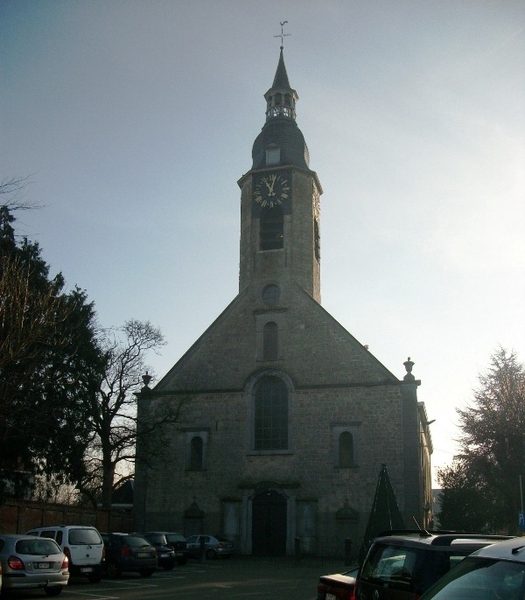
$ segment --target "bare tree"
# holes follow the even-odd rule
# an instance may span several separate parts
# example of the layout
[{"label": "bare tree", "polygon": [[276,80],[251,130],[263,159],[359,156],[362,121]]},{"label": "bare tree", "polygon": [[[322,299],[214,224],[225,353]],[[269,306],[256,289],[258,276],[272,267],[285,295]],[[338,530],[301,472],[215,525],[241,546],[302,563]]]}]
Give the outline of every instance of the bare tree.
[{"label": "bare tree", "polygon": [[[145,361],[146,354],[150,351],[156,352],[165,343],[161,332],[150,323],[130,319],[120,330],[106,331],[102,345],[105,350],[106,360],[105,376],[101,382],[96,401],[91,405],[90,416],[93,426],[93,435],[86,454],[86,463],[89,476],[82,483],[82,491],[90,497],[93,502],[100,501],[104,507],[110,507],[112,493],[115,488],[133,476],[136,453],[137,433],[137,394],[143,385],[142,377],[148,370]],[[160,428],[161,424],[169,420],[175,422],[179,416],[165,414],[150,428],[141,429],[141,435],[146,435]],[[98,495],[100,489],[102,490],[100,498]]]}]

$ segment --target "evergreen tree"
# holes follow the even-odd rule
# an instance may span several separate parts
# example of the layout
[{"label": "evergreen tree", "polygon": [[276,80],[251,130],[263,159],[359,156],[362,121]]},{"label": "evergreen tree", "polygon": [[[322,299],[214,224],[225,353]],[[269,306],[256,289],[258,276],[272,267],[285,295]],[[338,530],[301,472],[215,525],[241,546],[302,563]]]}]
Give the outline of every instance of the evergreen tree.
[{"label": "evergreen tree", "polygon": [[464,410],[458,409],[462,434],[460,441],[460,453],[454,466],[449,470],[441,470],[440,481],[443,488],[443,511],[440,521],[444,528],[458,521],[458,515],[454,511],[464,512],[454,499],[462,493],[469,495],[477,520],[485,521],[487,528],[504,530],[512,534],[516,533],[520,506],[520,476],[525,479],[525,366],[518,362],[516,354],[500,348],[491,358],[491,364],[486,374],[479,377],[480,386],[474,393],[474,402]]},{"label": "evergreen tree", "polygon": [[49,268],[42,257],[39,245],[24,239],[17,244],[13,224],[15,220],[8,206],[4,205],[0,209],[0,470],[3,484],[11,485],[18,480],[17,474],[23,473],[52,475],[59,480],[76,481],[84,472],[83,455],[91,427],[87,406],[95,395],[104,367],[104,357],[97,344],[94,305],[87,302],[86,293],[78,288],[66,293],[62,273],[50,278]]}]

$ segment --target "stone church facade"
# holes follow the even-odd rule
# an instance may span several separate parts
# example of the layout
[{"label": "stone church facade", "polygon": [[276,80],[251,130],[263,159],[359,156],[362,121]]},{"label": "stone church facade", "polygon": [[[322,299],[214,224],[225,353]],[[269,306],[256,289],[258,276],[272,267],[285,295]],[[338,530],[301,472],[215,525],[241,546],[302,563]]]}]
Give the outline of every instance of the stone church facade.
[{"label": "stone church facade", "polygon": [[341,555],[345,538],[351,540],[356,555],[367,524],[381,466],[385,464],[406,524],[412,526],[413,515],[425,527],[431,522],[430,457],[432,450],[425,408],[417,399],[418,382],[411,373],[413,363],[408,358],[403,380],[395,376],[321,306],[320,271],[320,179],[310,168],[307,145],[296,121],[297,92],[289,85],[282,48],[273,84],[266,94],[266,121],[253,145],[251,169],[241,177],[240,287],[238,295],[154,388],[144,387],[138,401],[139,427],[165,410],[181,411],[177,424],[165,428],[169,441],[163,452],[163,460],[147,461],[147,447],[139,443],[135,485],[136,528],[174,530],[187,534],[220,532],[234,540],[242,554],[289,555],[298,547],[306,554]]}]

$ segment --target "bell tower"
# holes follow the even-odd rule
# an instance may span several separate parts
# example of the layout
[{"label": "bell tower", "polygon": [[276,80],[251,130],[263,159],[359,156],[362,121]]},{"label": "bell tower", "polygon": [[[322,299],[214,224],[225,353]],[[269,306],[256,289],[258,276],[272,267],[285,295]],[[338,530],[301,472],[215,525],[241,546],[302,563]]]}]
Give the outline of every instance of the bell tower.
[{"label": "bell tower", "polygon": [[272,86],[264,96],[266,103],[266,120],[252,147],[252,168],[238,182],[241,189],[240,280],[240,292],[250,286],[255,295],[278,293],[284,303],[293,284],[297,284],[320,303],[320,197],[322,190],[317,174],[309,168],[309,153],[304,137],[296,122],[296,105],[299,95],[290,85],[284,61],[283,48],[281,44],[279,60]]}]

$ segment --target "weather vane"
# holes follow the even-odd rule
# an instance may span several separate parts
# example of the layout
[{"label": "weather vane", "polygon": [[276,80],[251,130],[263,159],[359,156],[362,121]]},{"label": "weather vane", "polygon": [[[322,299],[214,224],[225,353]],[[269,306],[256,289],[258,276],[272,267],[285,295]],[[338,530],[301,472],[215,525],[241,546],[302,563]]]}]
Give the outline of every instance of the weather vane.
[{"label": "weather vane", "polygon": [[282,21],[284,22],[280,22],[281,28],[281,32],[279,35],[275,35],[274,37],[281,38],[281,49],[283,49],[284,45],[284,37],[289,36],[292,34],[284,33],[284,25],[288,23],[288,21]]}]

